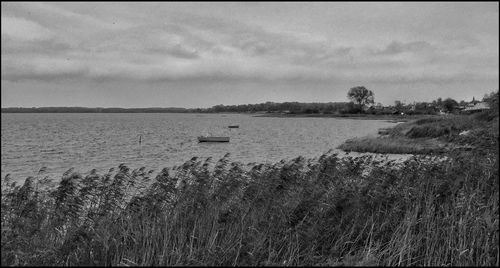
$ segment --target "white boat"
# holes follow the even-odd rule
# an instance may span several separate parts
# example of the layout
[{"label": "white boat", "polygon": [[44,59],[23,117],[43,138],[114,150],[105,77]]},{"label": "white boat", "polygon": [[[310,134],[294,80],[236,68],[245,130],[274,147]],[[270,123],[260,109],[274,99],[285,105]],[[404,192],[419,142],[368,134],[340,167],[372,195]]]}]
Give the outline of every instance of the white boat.
[{"label": "white boat", "polygon": [[230,137],[214,136],[198,136],[199,143],[200,142],[229,142]]}]

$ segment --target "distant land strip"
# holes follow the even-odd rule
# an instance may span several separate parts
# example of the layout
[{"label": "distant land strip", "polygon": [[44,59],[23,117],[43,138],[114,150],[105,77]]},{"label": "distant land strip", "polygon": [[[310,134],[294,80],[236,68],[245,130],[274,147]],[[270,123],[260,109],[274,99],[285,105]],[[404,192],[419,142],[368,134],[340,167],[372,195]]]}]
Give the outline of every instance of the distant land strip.
[{"label": "distant land strip", "polygon": [[231,113],[252,112],[277,112],[300,113],[328,113],[339,112],[347,107],[347,102],[312,103],[290,102],[279,103],[267,102],[266,103],[233,105],[218,105],[208,108],[191,108],[169,107],[129,108],[109,107],[110,108],[96,107],[93,108],[89,107],[15,107],[1,108],[1,113],[210,113],[227,112]]},{"label": "distant land strip", "polygon": [[77,107],[36,107],[30,108],[12,107],[7,108],[1,108],[1,113],[185,113],[206,112],[207,109],[203,109],[195,108],[195,109],[168,107],[170,108],[99,108]]}]

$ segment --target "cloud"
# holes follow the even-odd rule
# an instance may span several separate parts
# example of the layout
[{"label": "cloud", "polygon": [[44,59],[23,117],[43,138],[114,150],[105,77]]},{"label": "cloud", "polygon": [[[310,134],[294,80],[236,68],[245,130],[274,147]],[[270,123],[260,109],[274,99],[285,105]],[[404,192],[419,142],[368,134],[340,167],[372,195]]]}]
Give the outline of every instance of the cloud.
[{"label": "cloud", "polygon": [[47,40],[54,37],[54,33],[48,29],[42,26],[35,22],[21,18],[11,17],[1,17],[1,31],[2,39],[11,39],[17,41],[27,42]]},{"label": "cloud", "polygon": [[378,52],[381,54],[385,54],[389,55],[402,53],[405,52],[417,52],[428,51],[432,49],[433,47],[427,42],[423,41],[419,41],[404,43],[396,41],[392,41],[386,48],[381,51]]},{"label": "cloud", "polygon": [[[5,17],[2,3],[2,80],[25,80],[75,78],[101,80],[135,80],[144,81],[179,80],[318,81],[426,81],[449,81],[465,78],[476,79],[491,78],[492,68],[498,70],[498,64],[491,61],[491,53],[485,52],[481,42],[472,36],[457,35],[456,41],[448,43],[422,38],[416,41],[401,36],[381,46],[375,42],[368,45],[355,43],[340,45],[334,42],[335,36],[318,33],[306,33],[298,31],[277,31],[267,27],[233,19],[176,12],[160,17],[148,16],[122,11],[104,18],[88,11],[84,12],[72,6],[65,8],[48,4],[20,5],[7,6]],[[21,17],[25,10],[32,13],[29,19]]]}]

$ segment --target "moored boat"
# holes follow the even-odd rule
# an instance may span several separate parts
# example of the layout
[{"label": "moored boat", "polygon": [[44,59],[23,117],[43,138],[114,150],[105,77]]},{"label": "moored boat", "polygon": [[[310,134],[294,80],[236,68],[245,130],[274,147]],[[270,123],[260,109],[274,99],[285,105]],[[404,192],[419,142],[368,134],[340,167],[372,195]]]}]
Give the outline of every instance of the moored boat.
[{"label": "moored boat", "polygon": [[199,142],[229,142],[229,137],[215,136],[199,136],[198,138]]},{"label": "moored boat", "polygon": [[228,128],[239,128],[239,125],[229,125]]}]

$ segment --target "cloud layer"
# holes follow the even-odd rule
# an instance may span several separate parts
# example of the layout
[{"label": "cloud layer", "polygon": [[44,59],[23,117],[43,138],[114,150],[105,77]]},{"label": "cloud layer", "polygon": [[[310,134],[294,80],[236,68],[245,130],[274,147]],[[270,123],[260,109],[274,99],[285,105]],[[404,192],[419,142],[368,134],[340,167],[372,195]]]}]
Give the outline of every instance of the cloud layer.
[{"label": "cloud layer", "polygon": [[317,41],[301,36],[268,30],[262,27],[229,19],[174,13],[170,16],[147,20],[142,23],[136,23],[125,14],[104,20],[91,14],[78,13],[48,4],[25,4],[3,3],[2,13],[2,79],[12,80],[21,79],[54,79],[67,76],[79,76],[91,79],[137,79],[152,80],[200,79],[215,77],[219,79],[347,79],[360,76],[363,80],[381,80],[402,79],[410,81],[428,78],[434,80],[441,76],[445,79],[460,78],[465,75],[477,79],[494,78],[497,73],[498,52],[481,53],[484,47],[479,37],[469,36],[469,40],[458,44],[435,43],[431,40],[394,40],[389,43],[361,47],[354,43],[348,47],[335,45],[334,36],[324,36],[323,40]]},{"label": "cloud layer", "polygon": [[464,81],[498,81],[498,3],[466,4],[456,3],[386,4],[364,3],[279,3],[145,3],[3,3],[2,8],[1,53],[2,81],[59,81],[63,79],[76,79],[94,81],[135,81],[141,82],[176,81],[227,81],[303,83],[311,82],[374,83],[454,83]]}]

